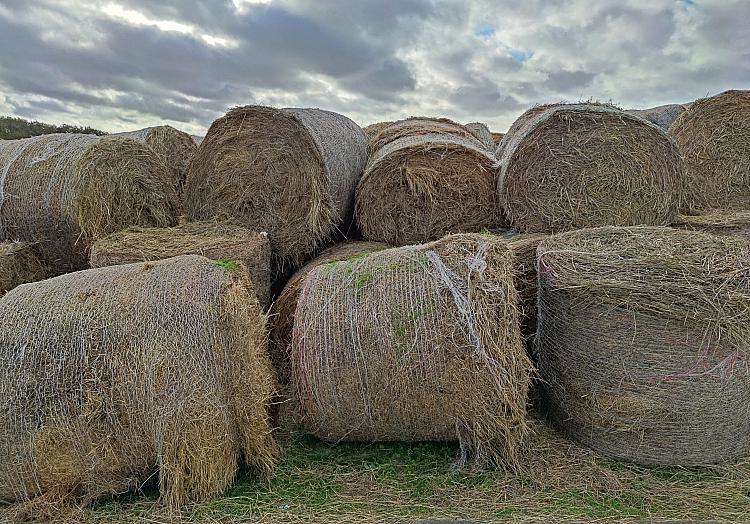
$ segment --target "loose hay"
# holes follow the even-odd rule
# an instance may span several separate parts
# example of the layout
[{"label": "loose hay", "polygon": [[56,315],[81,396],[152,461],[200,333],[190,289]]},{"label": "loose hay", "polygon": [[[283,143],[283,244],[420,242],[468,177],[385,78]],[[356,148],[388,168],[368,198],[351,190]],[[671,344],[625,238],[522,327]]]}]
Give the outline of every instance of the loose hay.
[{"label": "loose hay", "polygon": [[34,245],[20,242],[0,242],[0,297],[12,289],[22,284],[43,280],[47,275],[47,271],[39,258]]},{"label": "loose hay", "polygon": [[380,149],[371,160],[357,188],[355,210],[357,222],[365,238],[395,245],[404,245],[434,240],[451,233],[473,232],[505,226],[505,221],[495,189],[496,180],[495,157],[473,138],[469,139],[443,134],[429,134],[401,138]]},{"label": "loose hay", "polygon": [[115,135],[133,139],[146,144],[154,151],[162,162],[170,169],[174,170],[180,189],[184,186],[188,165],[197,148],[197,144],[191,135],[167,125],[163,125],[130,132],[119,133]]},{"label": "loose hay", "polygon": [[387,244],[363,241],[351,241],[337,244],[329,248],[307,263],[293,274],[274,303],[269,314],[270,320],[269,347],[271,358],[280,384],[289,385],[291,378],[291,367],[290,354],[294,316],[303,282],[308,273],[317,266],[336,261],[346,260],[390,247]]},{"label": "loose hay", "polygon": [[236,107],[214,122],[190,165],[185,197],[187,215],[194,220],[229,220],[258,231],[267,231],[272,245],[275,273],[280,272],[287,264],[298,265],[341,230],[345,230],[351,218],[354,191],[367,161],[367,139],[359,126],[342,115],[316,109],[278,109],[256,106]]},{"label": "loose hay", "polygon": [[655,125],[610,106],[598,104],[560,104],[533,108],[519,118],[504,137],[497,154],[500,165],[498,191],[512,226],[520,231],[545,233],[605,225],[669,225],[674,219],[682,201],[684,184],[684,165],[675,144]]},{"label": "loose hay", "polygon": [[750,211],[712,210],[699,215],[678,215],[672,227],[697,231],[705,231],[713,234],[728,235],[737,235],[745,237],[750,237]]},{"label": "loose hay", "polygon": [[638,116],[651,122],[658,126],[666,132],[674,122],[686,109],[684,105],[680,104],[669,104],[641,110],[635,109],[626,110],[629,113]]},{"label": "loose hay", "polygon": [[669,131],[685,158],[687,184],[686,199],[682,211],[692,214],[711,209],[750,209],[750,91],[727,91],[719,95],[695,101],[674,123]]},{"label": "loose hay", "polygon": [[40,503],[57,497],[63,503],[85,503],[101,496],[137,489],[158,471],[161,499],[174,506],[205,499],[228,488],[235,476],[240,458],[264,475],[271,471],[277,454],[266,408],[275,388],[272,369],[266,352],[265,321],[245,273],[226,269],[200,256],[184,256],[154,263],[125,265],[80,272],[17,288],[0,300],[0,316],[5,320],[0,335],[0,470],[0,501]]},{"label": "loose hay", "polygon": [[148,147],[132,139],[74,134],[51,134],[31,138],[4,142],[0,146],[0,240],[19,240],[36,242],[44,262],[55,275],[87,267],[90,246],[96,239],[131,225],[164,227],[174,224],[178,200],[174,178]]},{"label": "loose hay", "polygon": [[369,141],[368,150],[370,156],[375,155],[379,150],[400,139],[408,137],[418,137],[426,135],[443,134],[462,138],[481,144],[481,142],[467,127],[446,118],[420,117],[411,117],[406,119],[390,123],[386,126],[382,126],[378,132],[371,132],[368,136]]},{"label": "loose hay", "polygon": [[526,401],[532,365],[524,350],[520,334],[516,292],[513,286],[512,258],[504,242],[490,235],[454,235],[430,244],[383,250],[358,259],[318,266],[306,278],[295,315],[292,349],[293,380],[307,430],[324,440],[385,441],[459,440],[462,452],[461,463],[472,457],[478,463],[516,465],[519,448],[527,433]]},{"label": "loose hay", "polygon": [[495,152],[496,146],[493,136],[486,124],[479,122],[466,123],[464,126],[475,138],[483,144],[488,151]]},{"label": "loose hay", "polygon": [[146,228],[134,227],[115,233],[95,242],[91,251],[90,266],[94,268],[148,261],[154,261],[182,255],[201,255],[207,258],[218,261],[230,266],[239,262],[244,266],[253,285],[260,305],[264,310],[268,308],[270,301],[270,244],[266,234],[254,232],[231,224],[202,223],[187,223],[171,228]]},{"label": "loose hay", "polygon": [[664,228],[642,227],[620,228],[608,227],[567,233],[547,239],[539,248],[539,302],[538,363],[550,416],[568,436],[608,456],[643,464],[693,466],[736,460],[747,455],[750,447],[750,386],[747,349],[750,342],[750,242],[744,239]]}]

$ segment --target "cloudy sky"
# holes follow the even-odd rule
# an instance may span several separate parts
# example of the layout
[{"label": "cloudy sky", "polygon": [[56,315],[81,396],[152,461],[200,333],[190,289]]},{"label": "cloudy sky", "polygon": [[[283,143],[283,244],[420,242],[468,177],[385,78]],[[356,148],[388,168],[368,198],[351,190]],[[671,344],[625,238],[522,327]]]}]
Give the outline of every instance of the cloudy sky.
[{"label": "cloudy sky", "polygon": [[362,125],[413,115],[446,116],[464,122],[487,121],[494,130],[504,131],[524,109],[536,103],[565,100],[598,99],[629,107],[644,107],[691,100],[731,88],[750,89],[750,0],[361,0],[0,0],[0,113],[56,123],[88,125],[112,132],[166,123],[198,135],[229,107],[254,103],[277,106],[317,107],[342,112]]}]

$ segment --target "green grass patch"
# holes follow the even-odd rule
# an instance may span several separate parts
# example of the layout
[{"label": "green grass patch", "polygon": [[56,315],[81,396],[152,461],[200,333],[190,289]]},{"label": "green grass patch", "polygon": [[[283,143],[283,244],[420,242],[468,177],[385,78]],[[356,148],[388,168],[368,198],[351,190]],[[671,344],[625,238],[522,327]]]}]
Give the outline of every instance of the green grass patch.
[{"label": "green grass patch", "polygon": [[215,261],[215,266],[228,270],[235,271],[241,268],[240,263],[234,260],[227,260],[223,259]]}]

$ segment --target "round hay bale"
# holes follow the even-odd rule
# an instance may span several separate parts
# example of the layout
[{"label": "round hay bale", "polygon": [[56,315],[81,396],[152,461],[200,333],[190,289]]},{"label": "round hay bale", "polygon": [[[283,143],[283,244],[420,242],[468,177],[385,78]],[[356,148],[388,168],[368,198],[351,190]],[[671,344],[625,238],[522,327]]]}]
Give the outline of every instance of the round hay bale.
[{"label": "round hay bale", "polygon": [[0,240],[18,240],[36,242],[44,262],[55,275],[87,267],[90,246],[97,239],[131,225],[166,227],[175,223],[178,205],[178,199],[174,177],[147,146],[134,140],[120,137],[100,137],[82,134],[51,134],[24,139],[9,141],[0,147]]},{"label": "round hay bale", "polygon": [[403,245],[435,240],[452,233],[471,232],[504,227],[505,220],[495,189],[496,180],[495,157],[473,138],[469,139],[443,134],[430,134],[401,138],[380,149],[370,161],[357,189],[355,208],[356,220],[365,238],[394,245]]},{"label": "round hay bale", "polygon": [[345,230],[351,218],[354,191],[367,161],[367,139],[359,126],[342,115],[317,109],[278,109],[256,106],[246,106],[233,109],[213,123],[190,165],[185,195],[187,215],[193,220],[228,220],[257,231],[267,231],[271,242],[275,273],[281,272],[287,264],[298,265],[335,235],[338,230]]},{"label": "round hay bale", "polygon": [[731,90],[713,97],[697,100],[676,120],[669,130],[685,159],[687,186],[683,211],[690,214],[698,214],[702,211],[713,209],[750,209],[750,91]]},{"label": "round hay bale", "polygon": [[684,182],[684,166],[676,146],[661,129],[651,123],[610,106],[598,104],[561,104],[531,108],[515,122],[498,147],[500,170],[498,185],[501,200],[513,228],[523,232],[546,233],[606,225],[669,225],[674,219],[682,201]]},{"label": "round hay bale", "polygon": [[369,125],[362,129],[368,139],[368,142],[380,133],[384,129],[395,122],[391,121],[384,121],[382,122],[377,122]]},{"label": "round hay bale", "polygon": [[492,151],[494,153],[496,146],[492,134],[486,124],[479,122],[473,122],[464,125],[465,128],[479,141],[483,144],[488,151]]},{"label": "round hay bale", "polygon": [[325,441],[460,441],[462,453],[460,463],[471,459],[481,465],[498,464],[515,465],[521,445],[527,433],[526,402],[532,366],[523,347],[519,329],[516,291],[513,286],[512,258],[504,242],[495,237],[469,234],[451,236],[429,244],[384,250],[357,259],[318,266],[306,277],[295,314],[292,348],[293,379],[305,428]]},{"label": "round hay bale", "polygon": [[170,228],[153,228],[131,227],[98,240],[94,244],[91,251],[90,264],[92,268],[96,268],[147,261],[155,261],[182,255],[201,255],[212,260],[220,261],[229,267],[238,262],[244,266],[252,283],[261,307],[266,311],[270,302],[270,260],[271,254],[270,243],[266,234],[254,232],[242,227],[215,223],[200,222],[183,224]]},{"label": "round hay bale", "polygon": [[294,316],[303,282],[308,273],[317,266],[337,261],[346,260],[391,247],[386,244],[376,242],[360,241],[350,241],[337,244],[327,249],[296,271],[289,279],[271,308],[270,313],[269,350],[279,383],[287,386],[291,380],[290,346],[294,321]]},{"label": "round hay bale", "polygon": [[262,475],[271,472],[277,452],[267,409],[276,385],[266,350],[265,320],[243,271],[229,270],[203,257],[189,255],[146,264],[133,264],[83,271],[16,288],[0,300],[0,314],[4,320],[0,336],[0,475],[0,500],[14,502],[58,497],[65,503],[90,501],[98,497],[137,489],[158,471],[160,495],[165,502],[175,507],[220,493],[232,484],[241,458]]},{"label": "round hay bale", "polygon": [[35,245],[21,242],[0,242],[0,297],[12,289],[22,284],[42,280],[47,277],[47,270],[39,259]]},{"label": "round hay bale", "polygon": [[750,452],[750,385],[748,363],[750,340],[750,242],[744,239],[657,227],[602,228],[565,233],[544,241],[539,248],[539,329],[537,338],[538,364],[550,417],[567,436],[610,457],[650,465],[703,465],[740,459]]},{"label": "round hay bale", "polygon": [[750,211],[716,210],[712,210],[700,215],[678,215],[672,226],[677,228],[695,231],[702,231],[722,235],[736,235],[746,237],[750,237]]},{"label": "round hay bale", "polygon": [[503,133],[496,132],[492,132],[491,134],[495,145],[495,148],[497,148],[501,142],[505,134]]},{"label": "round hay bale", "polygon": [[204,138],[204,136],[194,135],[190,135],[190,136],[196,145],[196,146],[200,146]]},{"label": "round hay bale", "polygon": [[458,123],[446,118],[420,117],[410,117],[406,119],[390,123],[386,126],[381,127],[378,132],[368,136],[369,140],[368,151],[370,156],[374,155],[382,148],[400,139],[408,137],[418,137],[426,135],[443,134],[462,138],[482,144],[470,130]]},{"label": "round hay bale", "polygon": [[625,110],[629,113],[640,117],[653,123],[666,132],[672,124],[686,109],[684,105],[680,104],[669,104],[641,110],[635,109]]},{"label": "round hay bale", "polygon": [[197,148],[197,144],[190,135],[167,125],[162,125],[129,132],[120,133],[113,135],[133,139],[146,144],[153,150],[164,164],[175,172],[180,188],[184,187],[188,165]]}]

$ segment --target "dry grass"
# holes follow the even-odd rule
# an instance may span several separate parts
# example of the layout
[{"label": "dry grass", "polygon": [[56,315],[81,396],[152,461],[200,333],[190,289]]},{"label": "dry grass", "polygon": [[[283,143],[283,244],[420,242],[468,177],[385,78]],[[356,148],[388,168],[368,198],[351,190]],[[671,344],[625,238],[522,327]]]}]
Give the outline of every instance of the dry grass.
[{"label": "dry grass", "polygon": [[567,435],[607,455],[644,464],[692,466],[740,460],[750,453],[750,373],[747,362],[750,339],[750,242],[743,238],[655,227],[605,228],[567,232],[544,241],[539,249],[539,331],[537,340],[538,364],[550,415]]},{"label": "dry grass", "polygon": [[423,117],[411,117],[406,119],[393,122],[386,122],[369,126],[367,133],[369,142],[368,149],[369,156],[373,156],[381,149],[393,142],[406,137],[419,137],[425,135],[442,134],[467,139],[476,145],[482,143],[469,128],[447,118]]},{"label": "dry grass", "polygon": [[716,96],[695,101],[674,123],[669,130],[685,159],[688,188],[682,212],[693,214],[712,209],[750,209],[750,91],[732,91],[723,92]]},{"label": "dry grass", "polygon": [[293,381],[307,430],[325,440],[386,441],[458,440],[462,443],[459,463],[518,466],[520,449],[527,434],[526,401],[532,368],[522,343],[513,277],[513,260],[505,242],[489,235],[452,235],[430,244],[383,250],[355,259],[318,266],[308,274],[301,292],[295,316],[292,345]]},{"label": "dry grass", "polygon": [[697,231],[701,231],[723,235],[736,235],[746,237],[750,237],[750,211],[718,210],[711,210],[698,215],[679,215],[673,223],[673,227]]},{"label": "dry grass", "polygon": [[48,271],[39,258],[36,245],[19,242],[0,242],[0,297],[12,289],[22,284],[42,280],[47,277]]},{"label": "dry grass", "polygon": [[186,213],[191,220],[204,221],[209,220],[230,221],[253,230],[268,232],[272,247],[274,274],[280,274],[288,266],[298,266],[340,231],[346,231],[352,218],[353,194],[367,162],[367,138],[359,126],[342,115],[315,109],[279,109],[257,106],[246,106],[233,109],[213,123],[190,165],[185,193]]},{"label": "dry grass", "polygon": [[512,227],[520,231],[546,233],[606,225],[669,225],[674,219],[682,202],[684,186],[684,165],[676,146],[660,128],[611,106],[599,104],[560,104],[532,108],[519,118],[503,138],[497,153],[500,164],[498,191]]}]

